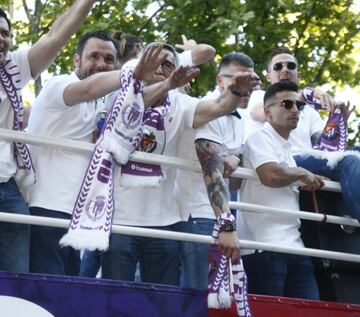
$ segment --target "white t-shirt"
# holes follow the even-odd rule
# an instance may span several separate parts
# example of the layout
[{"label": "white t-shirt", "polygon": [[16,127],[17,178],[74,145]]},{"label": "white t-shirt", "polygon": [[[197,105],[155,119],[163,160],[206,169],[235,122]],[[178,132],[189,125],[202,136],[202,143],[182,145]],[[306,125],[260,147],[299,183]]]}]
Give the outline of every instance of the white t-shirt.
[{"label": "white t-shirt", "polygon": [[[322,132],[326,124],[326,122],[320,117],[319,113],[310,106],[305,106],[304,108],[300,113],[298,124],[296,129],[292,130],[290,134],[289,141],[292,146],[291,150],[294,155],[302,153],[302,149],[312,149],[311,139],[312,135],[318,132]],[[265,91],[260,91],[260,90],[253,93],[249,101],[249,107],[253,108],[256,104],[257,106],[260,102],[263,106],[263,98],[265,94]],[[248,132],[245,137],[250,135],[254,132],[259,130],[263,125],[261,122],[253,120],[250,116],[246,125]]]},{"label": "white t-shirt", "polygon": [[[41,146],[31,146],[30,150],[35,167],[37,182],[29,188],[28,198],[30,207],[40,207],[63,212],[71,214],[91,157],[90,153],[80,153]],[[72,83],[79,81],[75,73],[68,75],[63,75],[54,77],[48,81],[34,102],[29,120],[28,131],[31,133],[86,142],[92,142],[92,134],[95,129],[96,105],[95,101],[89,102],[85,102],[72,106],[66,106],[63,96],[65,88]]]},{"label": "white t-shirt", "polygon": [[[9,52],[7,58],[15,62],[18,67],[19,74],[13,74],[13,82],[15,85],[16,89],[20,90],[31,80],[32,80],[28,58],[28,53],[30,48],[22,48],[13,52]],[[5,141],[0,139],[0,182],[6,182],[16,173],[17,167],[13,152],[13,143]],[[14,115],[11,104],[4,89],[2,84],[0,82],[0,128],[13,129]]]},{"label": "white t-shirt", "polygon": [[[224,154],[228,153],[237,155],[241,153],[244,131],[244,120],[236,118],[235,116],[229,115],[213,120],[202,127],[194,131],[186,131],[180,141],[178,155],[182,158],[198,161],[194,143],[195,139],[201,138],[205,138],[223,145],[224,149]],[[190,215],[194,218],[202,218],[215,219],[215,215],[210,204],[202,173],[198,173],[190,171],[178,169],[176,178],[176,182],[174,190],[174,196],[180,207],[181,215],[183,220],[187,221]],[[202,100],[216,98],[220,95],[220,90],[216,89],[208,93]],[[237,109],[241,116],[245,115],[245,109]]]},{"label": "white t-shirt", "polygon": [[[244,166],[253,170],[266,163],[272,162],[285,165],[289,167],[296,167],[290,148],[290,143],[278,134],[269,123],[265,123],[264,127],[260,130],[254,133],[246,140],[243,154]],[[304,247],[299,232],[300,223],[299,219],[277,216],[270,213],[264,213],[244,212],[243,214],[247,224],[251,231],[256,241],[272,243],[297,247]],[[279,188],[272,188],[264,185],[258,180],[244,180],[241,189],[241,199],[243,202],[285,209],[295,210],[299,210],[298,195],[298,190],[296,186],[292,185]]]},{"label": "white t-shirt", "polygon": [[[115,179],[115,210],[113,218],[113,223],[118,224],[140,226],[166,226],[181,221],[179,207],[172,195],[174,187],[176,173],[176,169],[171,167],[162,167],[168,178],[161,183],[159,187],[149,187],[127,188],[122,187],[117,183],[122,180],[116,174]],[[172,90],[169,94],[170,98],[171,106],[164,119],[166,136],[166,143],[163,154],[173,156],[177,156],[178,145],[181,137],[185,130],[192,128],[195,110],[198,103],[199,99],[188,96]]]}]

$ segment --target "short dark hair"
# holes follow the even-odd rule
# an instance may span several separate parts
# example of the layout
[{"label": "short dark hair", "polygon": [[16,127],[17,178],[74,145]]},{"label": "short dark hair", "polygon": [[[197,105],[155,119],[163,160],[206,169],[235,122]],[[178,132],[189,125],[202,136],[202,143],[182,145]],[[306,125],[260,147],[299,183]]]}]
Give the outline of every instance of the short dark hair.
[{"label": "short dark hair", "polygon": [[97,30],[99,31],[91,31],[86,33],[81,36],[78,42],[77,46],[76,53],[81,56],[83,52],[85,46],[88,40],[92,38],[96,38],[105,41],[110,41],[113,43],[116,50],[116,57],[118,57],[118,44],[116,40],[114,40],[108,32],[101,30]]},{"label": "short dark hair", "polygon": [[157,42],[153,42],[145,46],[145,48],[149,47],[149,46],[162,44],[163,45],[163,49],[165,49],[169,51],[174,55],[175,61],[175,66],[178,67],[179,65],[179,60],[177,52],[175,48],[171,45],[166,43]]},{"label": "short dark hair", "polygon": [[0,7],[0,18],[4,18],[6,21],[8,25],[9,29],[10,32],[11,29],[11,25],[10,21],[7,16],[6,12],[2,9]]},{"label": "short dark hair", "polygon": [[133,55],[134,49],[135,49],[137,44],[143,44],[142,40],[136,36],[131,34],[124,33],[120,31],[115,31],[110,35],[118,42],[119,58],[121,64],[123,64],[127,61],[134,57]]},{"label": "short dark hair", "polygon": [[218,73],[224,67],[225,67],[232,64],[249,68],[254,68],[254,63],[252,59],[247,55],[243,53],[237,52],[232,52],[223,56],[218,66]]},{"label": "short dark hair", "polygon": [[272,50],[268,56],[267,63],[267,70],[269,70],[269,67],[272,60],[275,56],[282,54],[287,54],[291,55],[295,58],[296,62],[298,62],[294,54],[289,48],[285,47],[278,47],[273,50]]},{"label": "short dark hair", "polygon": [[285,81],[280,81],[274,84],[270,85],[268,89],[266,91],[264,97],[264,106],[265,108],[266,101],[270,99],[276,95],[278,93],[284,91],[289,91],[298,92],[298,86],[295,82],[288,80],[283,80]]}]

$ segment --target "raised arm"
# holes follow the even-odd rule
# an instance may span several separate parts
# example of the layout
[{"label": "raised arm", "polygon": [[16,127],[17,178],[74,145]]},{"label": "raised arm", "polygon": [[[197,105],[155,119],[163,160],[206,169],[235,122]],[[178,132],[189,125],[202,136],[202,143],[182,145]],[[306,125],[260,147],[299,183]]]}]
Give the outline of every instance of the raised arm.
[{"label": "raised arm", "polygon": [[[63,97],[66,105],[71,106],[75,105],[81,102],[89,101],[106,95],[120,88],[120,76],[121,70],[116,71],[102,72],[93,75],[85,79],[71,84],[65,88]],[[135,79],[146,81],[155,80],[158,78],[154,71],[156,70],[163,60],[160,56],[160,53],[162,49],[162,45],[157,46],[151,46],[144,52],[135,68],[134,67],[133,74]]]},{"label": "raised arm", "polygon": [[[220,144],[204,139],[199,139],[195,141],[198,158],[202,167],[203,175],[211,206],[217,218],[221,216],[221,215],[230,213],[229,203],[230,195],[228,188],[223,178],[223,172],[222,147]],[[221,232],[219,235],[219,250],[225,255],[235,260],[239,253],[240,245],[235,231],[231,232]]]},{"label": "raised arm", "polygon": [[169,91],[185,85],[195,78],[199,73],[199,69],[190,67],[180,66],[166,79],[144,88],[144,106],[153,106],[160,103],[164,99],[166,95]]},{"label": "raised arm", "polygon": [[180,49],[184,51],[189,51],[191,52],[191,56],[192,64],[195,65],[199,65],[205,63],[214,59],[216,52],[215,48],[207,44],[197,44],[195,40],[191,39],[188,40],[185,36],[186,35],[182,35],[182,38],[183,44],[176,44],[175,46]]},{"label": "raised arm", "polygon": [[193,128],[198,128],[208,122],[224,115],[230,114],[232,112],[236,110],[240,101],[241,95],[250,96],[251,92],[258,84],[259,80],[257,75],[253,72],[243,72],[238,74],[233,78],[233,82],[218,98],[214,99],[209,99],[200,101],[197,106],[195,111],[193,124]]},{"label": "raised arm", "polygon": [[77,0],[70,9],[69,9],[59,17],[56,20],[47,34],[41,38],[30,48],[28,57],[30,66],[31,74],[33,78],[37,78],[39,74],[49,67],[61,49],[75,32],[76,32],[81,24],[85,19],[94,4],[97,0]]}]

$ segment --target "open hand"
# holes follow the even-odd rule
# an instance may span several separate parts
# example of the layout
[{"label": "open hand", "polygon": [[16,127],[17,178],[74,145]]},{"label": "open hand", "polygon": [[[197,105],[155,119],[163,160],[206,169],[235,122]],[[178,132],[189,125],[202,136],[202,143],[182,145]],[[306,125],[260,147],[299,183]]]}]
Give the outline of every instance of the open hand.
[{"label": "open hand", "polygon": [[261,86],[261,81],[257,74],[254,72],[248,71],[250,72],[242,72],[236,73],[232,79],[232,83],[228,86],[230,90],[238,92],[244,96],[246,96],[250,97],[252,91],[260,88]]},{"label": "open hand", "polygon": [[191,39],[187,40],[186,36],[184,35],[180,36],[182,37],[183,44],[175,44],[175,47],[180,49],[184,51],[192,50],[197,46],[197,42],[195,40]]},{"label": "open hand", "polygon": [[197,68],[186,66],[180,66],[167,78],[170,90],[176,88],[181,87],[187,84],[197,76],[198,76],[200,72],[199,68]]},{"label": "open hand", "polygon": [[134,70],[134,77],[137,79],[149,82],[154,81],[160,81],[165,79],[165,77],[160,75],[155,74],[155,73],[159,66],[163,63],[166,58],[166,55],[162,55],[160,54],[163,48],[163,44],[157,45],[153,44],[146,48]]}]

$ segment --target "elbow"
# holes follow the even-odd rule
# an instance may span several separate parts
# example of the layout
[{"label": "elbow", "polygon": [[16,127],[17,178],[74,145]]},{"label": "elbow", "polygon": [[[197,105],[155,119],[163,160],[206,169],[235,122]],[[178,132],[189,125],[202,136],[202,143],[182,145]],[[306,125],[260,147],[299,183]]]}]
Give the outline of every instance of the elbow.
[{"label": "elbow", "polygon": [[258,174],[260,181],[263,185],[270,187],[276,187],[277,179],[276,174],[275,174],[271,172],[265,172],[267,173]]},{"label": "elbow", "polygon": [[197,54],[195,54],[193,62],[195,65],[199,65],[213,60],[215,56],[216,52],[215,48],[212,47],[212,46],[205,44],[201,44],[201,46]]}]

